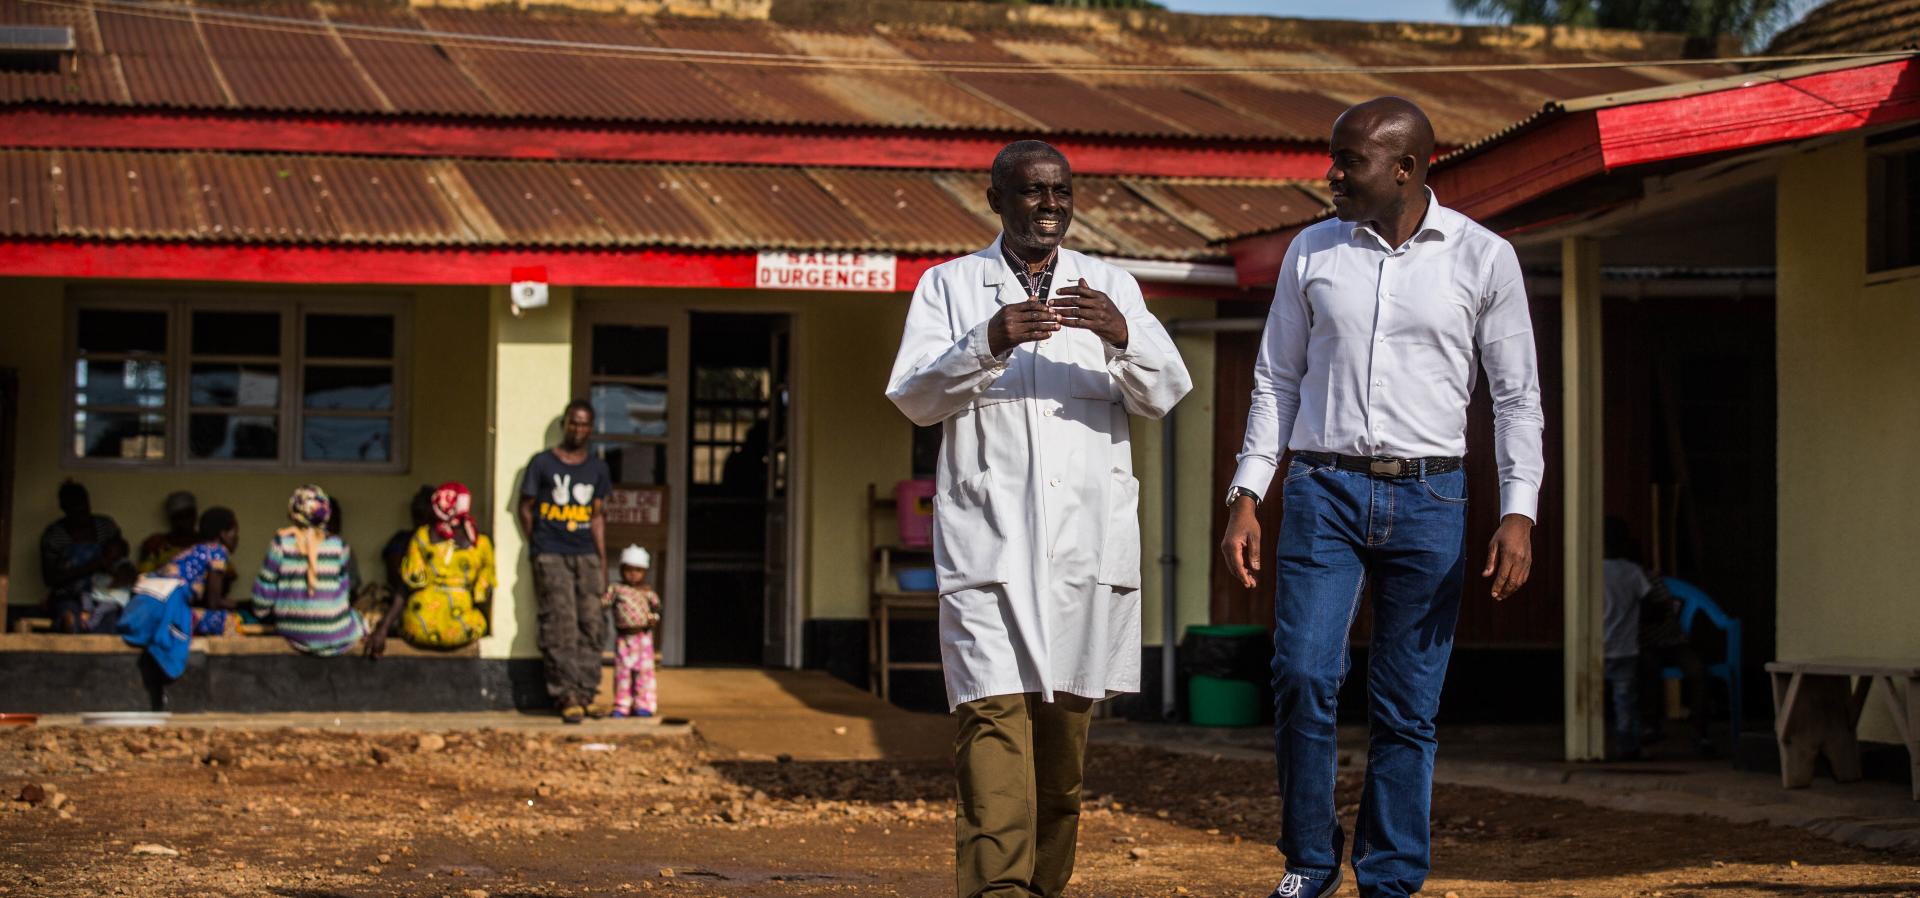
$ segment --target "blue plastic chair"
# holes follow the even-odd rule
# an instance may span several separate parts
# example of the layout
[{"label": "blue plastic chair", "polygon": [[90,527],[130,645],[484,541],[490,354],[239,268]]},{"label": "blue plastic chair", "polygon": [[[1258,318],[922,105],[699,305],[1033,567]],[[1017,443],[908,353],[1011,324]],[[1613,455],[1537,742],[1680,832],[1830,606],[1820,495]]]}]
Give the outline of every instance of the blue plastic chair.
[{"label": "blue plastic chair", "polygon": [[[1725,662],[1706,665],[1706,674],[1726,682],[1729,692],[1730,756],[1737,756],[1742,723],[1741,654],[1742,622],[1723,611],[1703,590],[1688,582],[1671,576],[1663,578],[1669,593],[1683,604],[1680,614],[1682,630],[1690,636],[1697,620],[1703,616],[1725,633]],[[1684,672],[1678,667],[1665,667],[1661,674],[1667,681],[1684,679]]]}]

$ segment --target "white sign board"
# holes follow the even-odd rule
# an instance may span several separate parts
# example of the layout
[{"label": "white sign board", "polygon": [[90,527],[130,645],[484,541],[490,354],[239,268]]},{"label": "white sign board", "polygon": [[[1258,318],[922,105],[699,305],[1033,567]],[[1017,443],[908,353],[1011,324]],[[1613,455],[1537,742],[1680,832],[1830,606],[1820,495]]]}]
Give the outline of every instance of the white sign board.
[{"label": "white sign board", "polygon": [[885,292],[896,292],[895,255],[879,253],[784,252],[759,252],[757,261],[756,286],[761,289]]}]

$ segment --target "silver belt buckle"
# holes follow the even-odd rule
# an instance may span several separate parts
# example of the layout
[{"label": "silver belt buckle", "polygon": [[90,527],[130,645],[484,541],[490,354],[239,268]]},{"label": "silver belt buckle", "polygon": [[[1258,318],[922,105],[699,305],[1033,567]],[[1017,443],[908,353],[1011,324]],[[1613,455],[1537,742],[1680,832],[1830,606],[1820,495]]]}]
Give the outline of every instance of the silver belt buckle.
[{"label": "silver belt buckle", "polygon": [[1370,463],[1370,473],[1376,476],[1389,477],[1397,477],[1402,476],[1404,468],[1403,460],[1386,458],[1373,458]]}]

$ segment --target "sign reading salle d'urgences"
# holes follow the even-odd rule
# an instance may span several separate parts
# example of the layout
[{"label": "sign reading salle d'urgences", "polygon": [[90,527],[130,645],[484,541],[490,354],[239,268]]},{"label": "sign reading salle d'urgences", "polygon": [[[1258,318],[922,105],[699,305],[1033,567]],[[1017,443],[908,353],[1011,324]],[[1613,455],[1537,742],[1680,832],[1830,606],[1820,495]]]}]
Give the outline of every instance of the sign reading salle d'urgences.
[{"label": "sign reading salle d'urgences", "polygon": [[891,292],[895,290],[895,258],[893,254],[874,253],[795,252],[774,251],[758,253],[755,285],[761,289],[814,290]]}]

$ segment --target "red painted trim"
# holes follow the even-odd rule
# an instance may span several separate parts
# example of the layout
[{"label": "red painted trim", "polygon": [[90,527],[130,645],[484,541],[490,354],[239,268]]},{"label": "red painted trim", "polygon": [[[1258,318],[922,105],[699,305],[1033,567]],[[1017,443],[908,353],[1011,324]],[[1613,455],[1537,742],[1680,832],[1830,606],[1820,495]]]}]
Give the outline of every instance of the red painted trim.
[{"label": "red painted trim", "polygon": [[1601,144],[1608,169],[1791,141],[1868,127],[1920,119],[1920,68],[1912,58],[1892,62],[1803,76],[1785,81],[1757,81],[1745,87],[1669,100],[1597,110]]},{"label": "red painted trim", "polygon": [[[170,280],[291,284],[506,285],[517,268],[544,267],[552,284],[570,286],[755,289],[756,253],[660,248],[613,251],[342,247],[0,240],[0,277],[37,277],[87,279]],[[1142,288],[1147,298],[1244,298],[1242,293],[1224,288],[1147,282]],[[895,281],[902,290],[875,296],[899,296],[909,291],[929,269],[948,260],[945,256],[896,256]]]},{"label": "red painted trim", "polygon": [[[536,123],[507,120],[443,120],[332,116],[305,117],[47,107],[0,107],[0,145],[13,147],[232,151],[414,156],[920,168],[985,171],[997,151],[1016,135],[970,131],[729,126]],[[1325,174],[1324,149],[1303,143],[1056,136],[1047,139],[1067,154],[1077,173],[1107,175],[1268,179],[1312,179]]]}]

